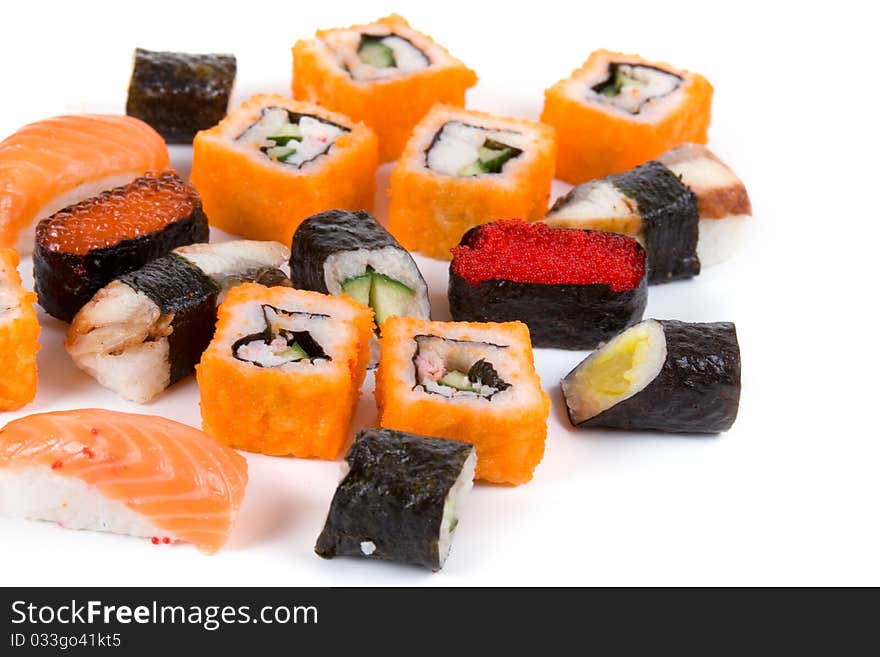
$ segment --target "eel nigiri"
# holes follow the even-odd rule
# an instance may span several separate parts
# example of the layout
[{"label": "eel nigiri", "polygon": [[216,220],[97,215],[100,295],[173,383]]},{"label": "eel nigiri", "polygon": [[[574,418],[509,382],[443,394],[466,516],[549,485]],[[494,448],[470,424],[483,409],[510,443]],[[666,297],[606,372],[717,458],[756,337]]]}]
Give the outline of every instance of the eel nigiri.
[{"label": "eel nigiri", "polygon": [[194,428],[164,418],[97,409],[83,409],[31,415],[8,423],[0,432],[0,514],[51,521],[69,529],[88,529],[151,538],[154,543],[178,541],[193,543],[203,552],[214,553],[225,543],[243,499],[248,478],[245,458]]},{"label": "eel nigiri", "polygon": [[62,209],[91,197],[102,191],[123,185],[150,170],[163,170],[169,166],[168,149],[161,136],[147,124],[133,117],[117,115],[72,115],[51,118],[27,125],[0,143],[0,247],[17,246],[21,253],[30,253],[33,248],[33,231],[27,229],[38,221]]},{"label": "eel nigiri", "polygon": [[14,249],[0,248],[0,356],[5,364],[0,376],[0,411],[17,410],[34,399],[37,388],[37,353],[40,347],[38,337],[40,329],[33,304],[37,295],[22,288],[21,279],[16,268],[19,262],[18,254]]},{"label": "eel nigiri", "polygon": [[190,374],[213,337],[218,299],[225,287],[249,280],[279,285],[278,275],[266,276],[266,270],[278,267],[289,258],[289,250],[280,243],[241,240],[211,244],[196,244],[180,247],[137,270],[120,276],[98,291],[73,317],[65,345],[75,364],[105,387],[130,400],[142,403],[148,402],[172,384]]}]

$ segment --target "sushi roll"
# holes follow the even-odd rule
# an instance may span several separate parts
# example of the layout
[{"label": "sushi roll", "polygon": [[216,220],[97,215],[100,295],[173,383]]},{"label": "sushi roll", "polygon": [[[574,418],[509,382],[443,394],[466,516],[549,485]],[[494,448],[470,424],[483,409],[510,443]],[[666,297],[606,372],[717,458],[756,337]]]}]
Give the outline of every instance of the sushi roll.
[{"label": "sushi roll", "polygon": [[0,248],[0,355],[5,365],[0,377],[0,411],[17,410],[33,400],[37,391],[37,353],[40,348],[38,341],[40,329],[33,304],[36,300],[36,295],[24,289],[17,268],[19,257],[14,249]]},{"label": "sushi roll", "polygon": [[196,190],[170,170],[160,173],[149,173],[124,186],[103,192],[97,196],[69,207],[40,222],[36,230],[36,247],[33,259],[35,287],[40,305],[51,315],[68,323],[77,312],[98,290],[121,274],[132,271],[180,246],[208,240],[209,230]]},{"label": "sushi roll", "polygon": [[641,320],[647,301],[645,252],[635,240],[626,236],[597,231],[554,229],[540,223],[529,224],[518,220],[505,220],[476,227],[466,233],[460,245],[453,249],[453,260],[450,266],[448,294],[452,319],[459,321],[522,321],[528,325],[533,346],[569,349],[593,349],[623,329]]},{"label": "sushi roll", "polygon": [[162,137],[146,123],[132,117],[93,114],[55,117],[27,125],[0,143],[0,247],[16,247],[21,254],[30,254],[34,248],[33,226],[39,221],[69,206],[92,197],[101,192],[126,184],[152,170],[165,170],[169,165],[168,149]]},{"label": "sushi roll", "polygon": [[741,360],[735,325],[729,322],[697,323],[651,319],[642,322],[626,330],[584,360],[563,379],[561,385],[571,423],[577,427],[604,427],[671,432],[717,433],[729,430],[737,417],[741,387]]},{"label": "sushi roll", "polygon": [[271,240],[289,244],[298,225],[307,217],[330,208],[371,209],[374,201],[377,146],[375,134],[367,127],[315,104],[299,102],[277,95],[263,94],[252,97],[212,129],[200,132],[194,140],[192,181],[201,195],[209,222],[224,231],[250,239]]},{"label": "sushi roll", "polygon": [[436,437],[462,440],[474,444],[478,457],[476,475],[478,479],[497,483],[520,484],[529,481],[543,456],[550,402],[535,371],[528,328],[521,322],[494,323],[439,322],[391,316],[385,323],[380,338],[381,356],[376,376],[375,394],[381,427]]},{"label": "sushi roll", "polygon": [[499,219],[517,217],[529,220],[541,219],[545,214],[553,177],[556,146],[553,130],[543,124],[436,105],[414,130],[404,153],[392,171],[388,228],[404,247],[434,258],[450,260],[450,251],[470,227]]},{"label": "sushi roll", "polygon": [[293,49],[293,94],[296,99],[319,103],[365,123],[377,134],[379,141],[379,158],[381,162],[398,159],[413,128],[435,103],[445,103],[459,107],[464,107],[465,91],[477,82],[476,74],[427,36],[412,29],[402,17],[392,14],[371,24],[319,31],[313,39],[297,41]]},{"label": "sushi roll", "polygon": [[248,477],[246,459],[196,429],[165,418],[96,409],[81,409],[37,414],[14,420],[0,430],[0,515],[49,521],[67,529],[83,529],[150,538],[154,545],[181,542],[193,543],[204,553],[214,553],[226,543],[245,493]]},{"label": "sushi roll", "polygon": [[379,329],[388,317],[394,315],[430,319],[430,303],[426,283],[413,258],[370,214],[364,211],[351,212],[331,210],[306,219],[298,228],[292,242],[290,263],[291,279],[294,287],[335,295],[346,294],[357,301],[374,309],[376,325]]},{"label": "sushi roll", "polygon": [[74,317],[67,335],[65,346],[75,364],[105,387],[132,401],[145,404],[174,383],[191,374],[214,333],[218,296],[224,288],[251,272],[264,273],[266,268],[280,266],[290,254],[284,245],[271,242],[232,241],[213,244],[196,244],[176,249],[167,256],[154,260],[138,270],[122,275],[97,292]]},{"label": "sushi roll", "polygon": [[190,144],[198,130],[208,129],[220,121],[226,114],[237,68],[235,56],[228,54],[196,54],[152,51],[136,48],[134,56],[134,64],[128,92],[126,114],[142,120],[157,130],[168,143]]},{"label": "sushi roll", "polygon": [[369,343],[372,331],[372,310],[345,297],[335,297],[309,291],[245,284],[231,290],[220,307],[215,335],[197,368],[203,427],[208,434],[231,447],[265,454],[336,459],[348,438],[349,424],[359,397],[369,358]]},{"label": "sushi roll", "polygon": [[361,429],[347,457],[347,473],[335,492],[324,528],[317,541],[315,551],[320,557],[357,556],[420,565],[436,571],[441,569],[446,561],[464,502],[473,485],[476,461],[474,446],[461,441],[433,438],[384,429]]},{"label": "sushi roll", "polygon": [[[663,154],[659,159],[640,166],[630,171],[581,184],[556,201],[544,222],[552,226],[612,231],[633,235],[647,247],[653,283],[695,275],[701,268],[721,263],[734,253],[743,229],[751,214],[751,205],[745,186],[733,171],[704,146],[697,144],[685,144]],[[698,234],[694,242],[694,225]]]},{"label": "sushi roll", "polygon": [[665,63],[652,62],[637,56],[599,50],[592,53],[585,64],[569,77],[547,90],[541,120],[556,128],[559,144],[556,176],[574,185],[593,179],[624,171],[659,156],[665,151],[686,142],[706,143],[710,118],[713,89],[710,83],[700,75],[675,68]]}]

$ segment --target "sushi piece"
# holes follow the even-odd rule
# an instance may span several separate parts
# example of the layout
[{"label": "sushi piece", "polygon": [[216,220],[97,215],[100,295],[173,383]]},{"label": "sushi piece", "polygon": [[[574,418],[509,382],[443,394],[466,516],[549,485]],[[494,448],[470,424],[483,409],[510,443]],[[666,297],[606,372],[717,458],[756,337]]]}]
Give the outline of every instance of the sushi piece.
[{"label": "sushi piece", "polygon": [[521,322],[495,323],[437,322],[412,318],[392,317],[385,322],[380,339],[381,357],[376,376],[375,396],[379,410],[379,423],[381,427],[441,438],[459,439],[474,444],[478,455],[476,478],[496,483],[519,484],[529,481],[543,456],[550,402],[535,371],[528,328]]},{"label": "sushi piece", "polygon": [[289,257],[289,251],[283,245],[271,242],[233,241],[213,244],[196,244],[178,248],[167,256],[154,260],[138,270],[122,275],[97,292],[74,317],[67,335],[65,346],[75,364],[105,387],[134,402],[147,403],[172,384],[191,374],[213,335],[218,297],[224,288],[247,276],[249,272],[264,273],[266,267],[278,267]]},{"label": "sushi piece", "polygon": [[297,226],[307,217],[330,208],[371,210],[374,201],[377,142],[374,133],[367,127],[315,104],[299,102],[273,94],[263,94],[252,97],[212,129],[200,132],[194,140],[192,181],[201,195],[209,222],[224,231],[251,239],[273,240],[289,245]]},{"label": "sushi piece", "polygon": [[[721,263],[735,252],[741,233],[751,214],[751,204],[745,187],[733,171],[704,146],[697,144],[685,144],[663,154],[659,159],[624,173],[584,183],[556,201],[544,222],[554,226],[612,231],[633,235],[645,244],[658,273],[652,282],[661,282],[667,278],[685,277],[706,267]],[[697,238],[694,244],[695,215],[697,228]]]},{"label": "sushi piece", "polygon": [[584,360],[563,379],[561,385],[571,423],[576,426],[696,433],[717,433],[729,430],[737,417],[741,387],[741,360],[735,325],[729,322],[697,323],[651,319],[642,322],[626,330]]},{"label": "sushi piece", "polygon": [[641,163],[658,157],[665,151],[686,142],[706,143],[710,118],[713,89],[710,83],[700,75],[675,68],[665,63],[652,62],[637,56],[599,50],[592,53],[586,63],[569,77],[547,90],[541,120],[555,127],[559,141],[556,177],[575,185],[593,179],[625,171]]},{"label": "sushi piece", "polygon": [[347,473],[335,492],[324,528],[317,541],[315,551],[320,557],[358,556],[420,565],[436,571],[442,568],[448,556],[463,504],[473,485],[477,455],[473,446],[461,441],[433,438],[384,429],[361,429],[347,457]]},{"label": "sushi piece", "polygon": [[412,29],[402,17],[392,14],[371,24],[319,31],[313,39],[297,41],[293,49],[293,94],[296,99],[319,103],[365,123],[377,134],[379,141],[379,159],[382,163],[399,157],[413,128],[435,103],[444,103],[458,107],[464,107],[465,91],[476,83],[477,75],[427,36]]},{"label": "sushi piece", "polygon": [[645,252],[634,239],[621,235],[596,231],[553,229],[541,223],[530,224],[516,220],[505,220],[472,228],[454,250],[450,268],[448,294],[452,319],[460,321],[522,321],[528,325],[533,346],[569,349],[593,349],[623,329],[640,321],[647,303]]},{"label": "sushi piece", "polygon": [[136,48],[134,56],[134,64],[128,92],[126,114],[142,120],[157,130],[168,143],[190,144],[198,131],[212,127],[225,116],[236,74],[236,58],[230,54],[197,54],[152,51]]},{"label": "sushi piece", "polygon": [[92,197],[101,192],[130,182],[150,170],[163,170],[169,166],[168,150],[163,138],[145,123],[132,117],[112,115],[78,115],[56,117],[27,125],[0,143],[0,247],[16,247],[21,254],[31,254],[35,245],[32,225],[64,208]]},{"label": "sushi piece", "polygon": [[349,436],[348,429],[366,372],[372,328],[372,310],[345,297],[333,297],[314,292],[278,287],[267,288],[254,284],[245,284],[231,290],[221,306],[215,335],[197,368],[203,426],[207,434],[232,447],[265,454],[336,459]]},{"label": "sushi piece", "polygon": [[150,538],[154,544],[182,541],[194,544],[204,553],[214,553],[226,542],[245,494],[248,477],[246,460],[196,429],[165,418],[97,409],[83,409],[37,414],[14,420],[0,430],[0,515],[50,521],[68,529],[84,529]]},{"label": "sushi piece", "polygon": [[40,305],[51,315],[68,323],[77,312],[102,287],[121,274],[132,271],[180,246],[208,240],[209,230],[196,190],[170,170],[160,173],[148,173],[125,186],[104,192],[95,197],[69,207],[40,222],[36,230],[36,247],[33,258],[35,289]]},{"label": "sushi piece", "polygon": [[37,391],[37,353],[40,348],[38,341],[40,328],[33,305],[37,295],[24,289],[17,268],[19,257],[14,249],[0,248],[0,355],[4,363],[4,369],[0,376],[0,411],[17,410],[33,400]]},{"label": "sushi piece", "polygon": [[292,241],[290,264],[291,277],[294,287],[335,295],[346,294],[356,301],[373,308],[378,329],[390,315],[409,316],[428,319],[430,315],[430,303],[426,283],[413,258],[369,213],[363,211],[351,212],[331,210],[306,219],[298,228]]},{"label": "sushi piece", "polygon": [[553,130],[543,124],[436,105],[415,129],[403,155],[392,171],[388,228],[404,247],[434,258],[449,260],[451,248],[457,245],[463,234],[473,226],[499,219],[515,217],[531,220],[542,218],[546,212],[553,176],[556,146]]}]

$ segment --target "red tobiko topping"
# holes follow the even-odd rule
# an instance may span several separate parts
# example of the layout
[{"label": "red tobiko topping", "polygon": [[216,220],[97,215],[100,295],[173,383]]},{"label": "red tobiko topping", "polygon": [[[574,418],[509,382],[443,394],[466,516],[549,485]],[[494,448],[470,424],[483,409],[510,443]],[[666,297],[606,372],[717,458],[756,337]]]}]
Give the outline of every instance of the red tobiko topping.
[{"label": "red tobiko topping", "polygon": [[629,290],[638,286],[645,273],[645,253],[637,241],[624,235],[597,231],[552,228],[542,223],[529,223],[519,220],[503,220],[481,226],[467,244],[453,248],[453,270],[471,285],[478,285],[484,281],[497,279],[525,283],[554,284],[606,284],[616,291]]}]

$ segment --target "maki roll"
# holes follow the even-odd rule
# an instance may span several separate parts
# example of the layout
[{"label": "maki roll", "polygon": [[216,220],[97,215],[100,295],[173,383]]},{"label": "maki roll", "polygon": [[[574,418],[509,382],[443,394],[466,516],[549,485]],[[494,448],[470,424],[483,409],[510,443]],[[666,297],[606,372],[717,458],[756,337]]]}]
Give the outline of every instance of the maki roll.
[{"label": "maki roll", "polygon": [[381,162],[398,159],[413,128],[435,103],[443,103],[463,108],[466,90],[477,82],[476,74],[427,36],[412,29],[401,16],[392,15],[366,25],[318,31],[314,39],[297,41],[293,49],[293,97],[302,100],[320,103],[366,124],[377,134],[379,141],[379,158]]},{"label": "maki roll", "polygon": [[463,321],[523,321],[528,325],[533,346],[569,349],[592,349],[627,327],[641,320],[647,301],[644,249],[633,239],[622,235],[596,231],[553,229],[541,223],[530,224],[516,220],[505,220],[476,227],[466,233],[460,245],[452,250],[453,260],[450,266],[448,294],[452,319]]},{"label": "maki roll", "polygon": [[53,117],[27,125],[0,142],[0,247],[16,247],[20,254],[31,254],[34,248],[34,226],[41,220],[67,207],[90,198],[103,191],[126,184],[150,171],[163,170],[169,166],[168,150],[163,138],[146,123],[129,116],[88,114]]},{"label": "maki roll", "polygon": [[499,219],[518,217],[529,220],[541,219],[545,214],[553,176],[556,145],[553,130],[546,125],[526,120],[507,118],[445,106],[435,106],[414,130],[405,151],[392,172],[388,228],[404,247],[434,258],[449,260],[451,250],[470,227]]},{"label": "maki roll", "polygon": [[361,429],[347,457],[347,473],[335,492],[324,528],[317,541],[315,551],[320,557],[357,556],[420,565],[436,571],[442,568],[448,556],[464,500],[472,488],[477,455],[472,445],[459,441],[433,438],[384,429]]},{"label": "maki roll", "polygon": [[718,433],[730,429],[737,416],[741,387],[741,360],[735,325],[728,322],[694,323],[666,320],[646,320],[621,333],[574,368],[561,382],[570,420],[574,426],[698,433]]},{"label": "maki roll", "polygon": [[706,143],[713,91],[711,84],[700,75],[675,68],[668,64],[649,61],[637,56],[599,50],[592,53],[585,64],[569,77],[547,90],[541,120],[556,128],[559,143],[557,177],[574,184],[624,171],[658,156],[668,149],[686,142]]},{"label": "maki roll", "polygon": [[372,313],[370,309],[345,297],[335,297],[303,290],[245,284],[231,290],[220,307],[215,335],[197,368],[203,426],[207,434],[232,447],[266,454],[335,459],[348,439],[348,431],[366,372],[372,328]]},{"label": "maki roll", "polygon": [[33,305],[37,296],[23,288],[17,268],[19,257],[14,249],[0,248],[0,352],[4,360],[4,367],[0,377],[0,411],[10,411],[19,409],[33,400],[37,391],[37,353],[40,348],[38,341],[40,328]]},{"label": "maki roll", "polygon": [[299,227],[293,237],[290,262],[291,279],[294,287],[335,295],[346,294],[357,301],[374,309],[376,325],[380,328],[388,317],[394,315],[430,319],[430,305],[426,283],[411,255],[366,211],[349,212],[340,210],[331,210],[306,219]]},{"label": "maki roll", "polygon": [[168,143],[190,143],[199,130],[207,129],[219,122],[226,114],[236,73],[236,58],[229,54],[195,54],[171,52],[159,52],[136,48],[134,56],[134,67],[128,91],[126,114],[141,119],[157,130]]},{"label": "maki roll", "polygon": [[40,305],[51,315],[68,323],[77,312],[98,290],[121,274],[132,271],[180,246],[208,240],[209,230],[199,197],[194,188],[179,178],[175,172],[169,170],[161,173],[149,173],[124,186],[113,189],[71,206],[40,222],[36,229],[36,246],[33,258],[35,289]]},{"label": "maki roll", "polygon": [[663,154],[660,158],[629,171],[579,185],[556,202],[544,221],[549,225],[610,231],[634,235],[646,246],[652,271],[651,282],[662,282],[699,273],[701,268],[723,262],[735,251],[741,232],[751,213],[751,205],[745,186],[732,170],[703,145],[685,144]]},{"label": "maki roll", "polygon": [[218,295],[231,279],[239,279],[248,272],[264,272],[266,267],[278,267],[290,256],[284,245],[270,242],[233,241],[214,244],[196,244],[176,249],[169,255],[152,261],[140,269],[122,275],[97,292],[74,317],[67,335],[65,346],[75,364],[105,387],[132,401],[146,403],[174,383],[191,373],[213,335]]},{"label": "maki roll", "polygon": [[192,180],[202,197],[210,224],[225,231],[251,239],[273,240],[289,245],[297,226],[307,217],[330,208],[371,209],[374,201],[377,142],[374,133],[367,127],[315,104],[299,102],[273,94],[260,94],[247,101],[212,129],[200,132],[194,140]]},{"label": "maki roll", "polygon": [[462,440],[474,444],[478,456],[476,478],[497,483],[520,484],[529,481],[543,456],[550,402],[535,370],[528,328],[521,322],[495,323],[440,322],[392,316],[385,322],[380,339],[381,356],[376,376],[375,396],[379,410],[379,423],[381,427],[436,437]]}]

